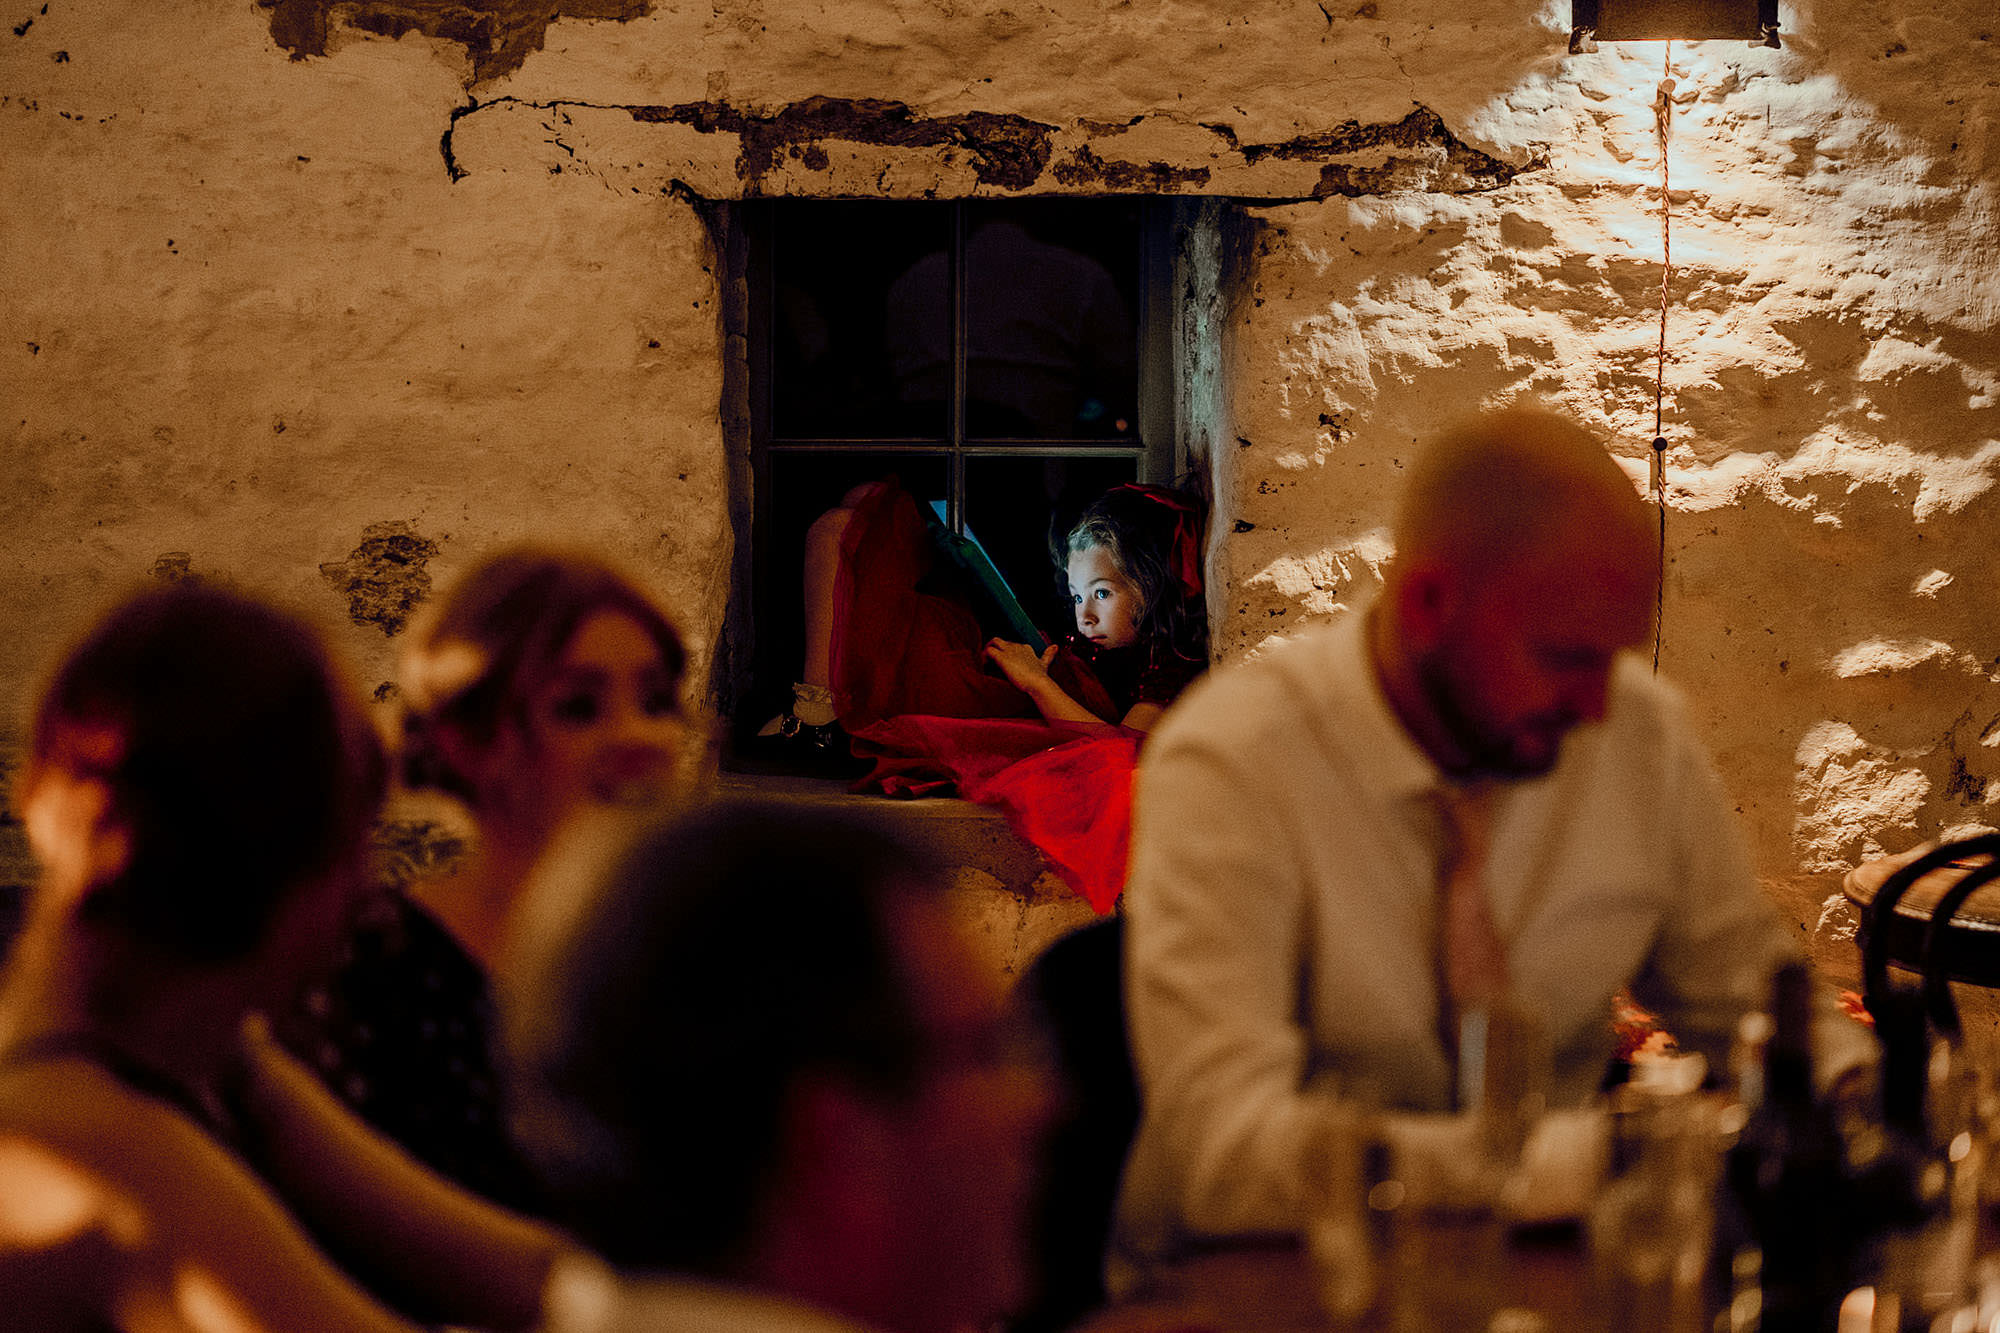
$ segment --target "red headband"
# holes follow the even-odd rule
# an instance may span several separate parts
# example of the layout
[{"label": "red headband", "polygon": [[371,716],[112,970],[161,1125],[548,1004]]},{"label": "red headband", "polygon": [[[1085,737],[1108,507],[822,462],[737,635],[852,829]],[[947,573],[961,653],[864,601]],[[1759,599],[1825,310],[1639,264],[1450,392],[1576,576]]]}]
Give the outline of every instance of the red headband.
[{"label": "red headband", "polygon": [[1171,512],[1173,525],[1166,552],[1166,566],[1185,597],[1199,596],[1203,586],[1201,570],[1201,514],[1198,506],[1181,492],[1145,483],[1126,483],[1112,489],[1116,491],[1128,491],[1144,497]]}]

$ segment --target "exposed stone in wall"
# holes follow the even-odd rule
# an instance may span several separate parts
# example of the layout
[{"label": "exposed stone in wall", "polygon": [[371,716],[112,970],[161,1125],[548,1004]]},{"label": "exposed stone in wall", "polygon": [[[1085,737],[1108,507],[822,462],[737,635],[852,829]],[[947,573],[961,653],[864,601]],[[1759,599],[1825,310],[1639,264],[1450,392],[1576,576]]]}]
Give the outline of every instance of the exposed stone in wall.
[{"label": "exposed stone in wall", "polygon": [[433,580],[424,566],[441,551],[438,543],[416,533],[407,521],[386,521],[368,525],[358,546],[342,561],[323,563],[318,567],[324,581],[346,599],[348,617],[358,625],[375,626],[391,637],[404,628],[416,607],[428,597]]},{"label": "exposed stone in wall", "polygon": [[156,559],[150,572],[156,578],[167,583],[200,582],[200,576],[192,571],[190,553],[183,551],[170,551],[162,554]]},{"label": "exposed stone in wall", "polygon": [[[1427,106],[1387,123],[1346,123],[1276,142],[1242,141],[1228,124],[1203,125],[1191,138],[1177,117],[1140,117],[1115,126],[1080,118],[1056,124],[986,110],[927,117],[901,101],[814,97],[769,111],[716,102],[621,106],[564,101],[532,102],[505,95],[455,108],[442,144],[450,172],[535,170],[596,179],[623,193],[658,194],[684,190],[709,199],[782,195],[924,197],[1014,192],[1191,194],[1218,193],[1247,198],[1317,198],[1420,190],[1462,194],[1497,188],[1542,165],[1537,157],[1512,164],[1466,144]],[[1172,156],[1134,156],[1149,145],[1172,149]]]},{"label": "exposed stone in wall", "polygon": [[[9,810],[0,810],[0,941],[12,941],[25,915],[29,893],[38,873],[20,818]],[[0,755],[0,789],[12,792],[15,788],[15,761],[12,756]],[[0,963],[4,963],[6,947],[0,943]]]},{"label": "exposed stone in wall", "polygon": [[406,0],[402,4],[369,0],[257,0],[270,11],[271,38],[298,59],[326,55],[336,9],[341,21],[360,31],[395,39],[413,31],[462,46],[470,59],[474,80],[490,79],[517,69],[531,52],[541,49],[549,25],[563,17],[616,20],[630,19],[646,12],[649,0],[429,0]]},{"label": "exposed stone in wall", "polygon": [[449,873],[467,855],[469,843],[466,831],[444,820],[434,818],[414,817],[387,820],[375,827],[373,840],[378,868],[386,882],[402,886],[423,878],[436,878]]},{"label": "exposed stone in wall", "polygon": [[1017,190],[1031,187],[1047,165],[1052,127],[1019,117],[982,112],[939,118],[919,117],[904,103],[874,99],[855,100],[814,97],[769,114],[754,114],[714,102],[627,108],[633,120],[644,125],[687,125],[704,134],[733,135],[738,145],[735,170],[746,194],[758,195],[780,159],[793,159],[809,171],[826,170],[830,164],[828,142],[896,149],[948,147],[965,155],[979,184]]},{"label": "exposed stone in wall", "polygon": [[[1505,185],[1522,169],[1472,148],[1453,135],[1434,111],[1422,106],[1394,125],[1347,125],[1330,132],[1301,136],[1280,144],[1243,146],[1244,161],[1252,165],[1265,158],[1314,161],[1322,164],[1311,196],[1382,194],[1406,190],[1459,193]],[[1380,157],[1375,165],[1352,159]]]},{"label": "exposed stone in wall", "polygon": [[1197,193],[1210,182],[1212,172],[1207,166],[1179,167],[1158,161],[1147,163],[1107,161],[1088,143],[1074,148],[1066,160],[1055,164],[1051,173],[1054,180],[1069,189],[1089,193],[1143,193],[1152,194]]}]

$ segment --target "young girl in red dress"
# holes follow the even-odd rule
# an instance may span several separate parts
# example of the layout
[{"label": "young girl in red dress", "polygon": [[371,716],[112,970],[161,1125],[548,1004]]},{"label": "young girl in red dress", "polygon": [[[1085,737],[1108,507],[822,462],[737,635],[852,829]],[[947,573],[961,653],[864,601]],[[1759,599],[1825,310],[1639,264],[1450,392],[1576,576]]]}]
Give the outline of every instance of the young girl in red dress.
[{"label": "young girl in red dress", "polygon": [[950,792],[1002,808],[1018,831],[1041,849],[1061,876],[1100,911],[1109,911],[1122,887],[1130,814],[1130,781],[1140,742],[1174,698],[1207,664],[1207,615],[1201,595],[1201,507],[1183,492],[1136,483],[1111,488],[1087,509],[1052,552],[1067,577],[1077,632],[1069,642],[1042,650],[986,636],[965,602],[920,588],[933,563],[933,543],[915,500],[892,480],[857,488],[808,535],[806,675],[785,728],[830,739],[844,731],[856,757],[874,763],[855,788],[915,796]]},{"label": "young girl in red dress", "polygon": [[[1072,646],[1092,668],[1120,713],[1117,724],[1138,732],[1150,731],[1173,698],[1207,665],[1206,613],[1200,598],[1199,511],[1188,497],[1162,488],[1132,484],[1111,489],[1084,512],[1054,552],[1065,573],[1077,630]],[[1106,720],[1066,692],[1049,673],[1062,649],[1052,645],[1039,655],[1026,645],[996,639],[987,644],[985,656],[1030,698],[1047,721],[1089,723]]]}]

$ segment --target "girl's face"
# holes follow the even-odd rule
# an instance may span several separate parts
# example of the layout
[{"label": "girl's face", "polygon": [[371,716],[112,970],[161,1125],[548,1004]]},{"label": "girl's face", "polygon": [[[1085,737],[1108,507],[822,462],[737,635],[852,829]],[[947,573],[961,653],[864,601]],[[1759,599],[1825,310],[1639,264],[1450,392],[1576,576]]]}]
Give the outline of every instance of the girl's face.
[{"label": "girl's face", "polygon": [[657,642],[641,623],[624,612],[606,609],[584,618],[547,677],[527,700],[528,743],[513,782],[521,804],[534,808],[540,828],[549,833],[568,816],[590,806],[640,806],[653,804],[669,794],[686,732],[675,678],[665,668]]},{"label": "girl's face", "polygon": [[1125,648],[1138,642],[1138,622],[1143,609],[1137,588],[1115,563],[1108,548],[1095,545],[1070,555],[1067,566],[1067,578],[1079,633],[1099,648]]}]

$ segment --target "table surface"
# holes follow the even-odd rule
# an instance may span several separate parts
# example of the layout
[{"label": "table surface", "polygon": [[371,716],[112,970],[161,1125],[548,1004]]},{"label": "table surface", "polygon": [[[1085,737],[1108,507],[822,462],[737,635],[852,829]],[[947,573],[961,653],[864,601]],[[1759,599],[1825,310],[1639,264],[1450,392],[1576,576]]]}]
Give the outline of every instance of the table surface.
[{"label": "table surface", "polygon": [[[1903,853],[1866,862],[1849,872],[1843,882],[1844,895],[1862,909],[1872,904],[1880,887],[1897,871],[1931,848],[1926,844]],[[1955,862],[1930,872],[1911,886],[1897,903],[1896,914],[1926,920],[1944,893],[1965,877],[1971,866]],[[2000,879],[1976,888],[1952,918],[1954,926],[2000,931]]]},{"label": "table surface", "polygon": [[1360,1320],[1335,1322],[1321,1307],[1310,1263],[1299,1244],[1276,1240],[1231,1246],[1187,1259],[1158,1275],[1143,1295],[1114,1304],[1080,1326],[1076,1333],[1320,1333],[1326,1330],[1436,1330],[1443,1333],[1571,1333],[1606,1327],[1607,1313],[1594,1288],[1587,1246],[1578,1227],[1511,1235],[1496,1223],[1474,1220],[1432,1220],[1385,1264],[1386,1307]]},{"label": "table surface", "polygon": [[[1938,940],[1938,956],[1930,961],[1954,981],[1987,988],[2000,987],[2000,879],[1980,884],[1953,915]],[[1953,862],[1925,874],[1898,899],[1893,913],[1880,926],[1888,960],[1897,967],[1922,971],[1931,914],[1944,894],[1966,877],[1974,865],[1984,866],[1988,858],[1981,856],[1965,862]],[[1842,886],[1846,898],[1867,914],[1883,884],[1896,872],[1930,849],[1927,843],[1903,853],[1867,862],[1847,874]]]}]

